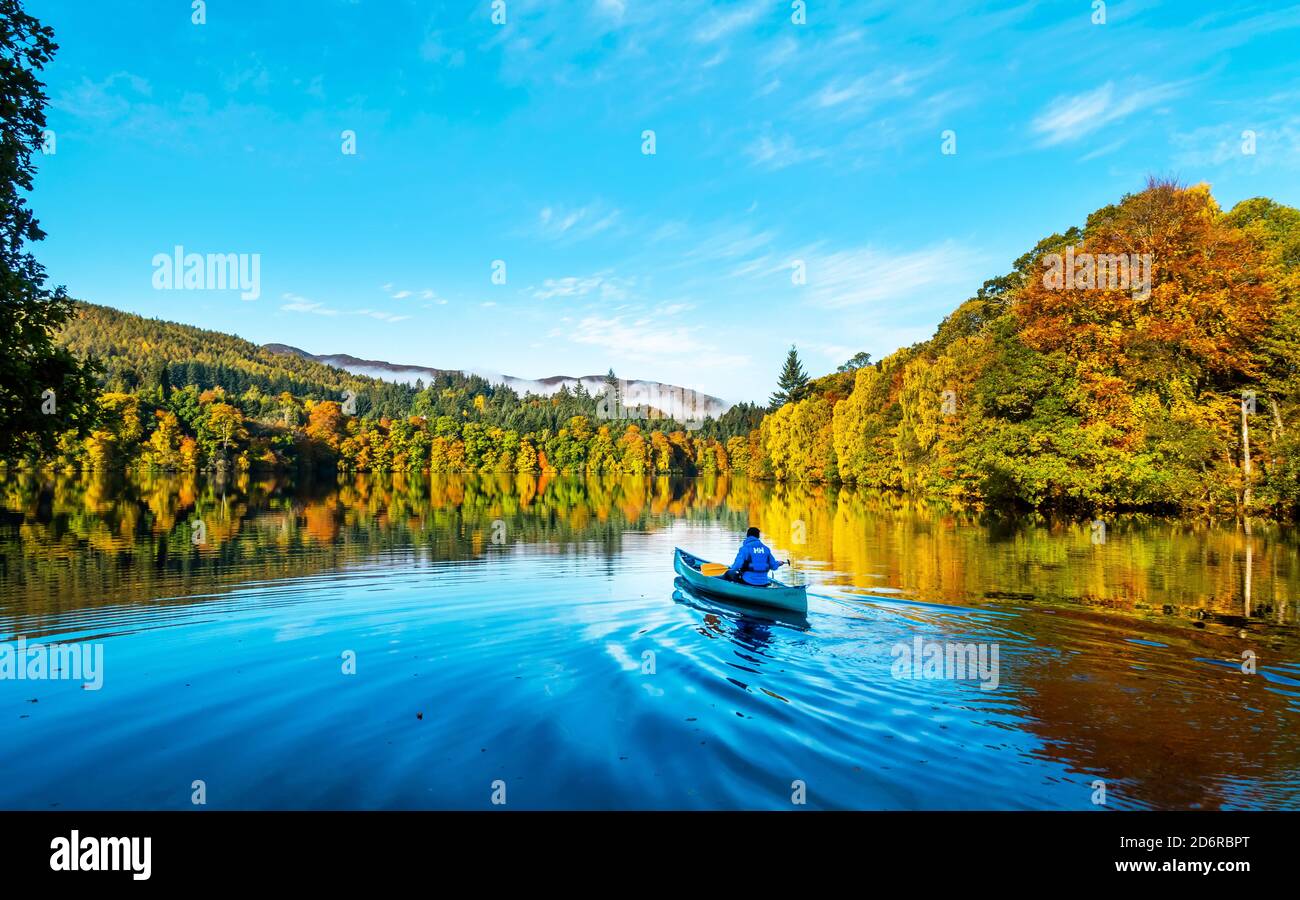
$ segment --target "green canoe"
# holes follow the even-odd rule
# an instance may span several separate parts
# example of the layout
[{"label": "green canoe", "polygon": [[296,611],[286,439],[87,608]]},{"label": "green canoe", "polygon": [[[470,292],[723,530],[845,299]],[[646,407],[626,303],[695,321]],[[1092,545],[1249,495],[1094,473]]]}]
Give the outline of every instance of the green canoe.
[{"label": "green canoe", "polygon": [[674,568],[690,587],[709,596],[730,601],[770,607],[803,614],[807,612],[806,586],[790,586],[774,582],[764,586],[755,586],[726,580],[720,575],[705,575],[701,568],[708,563],[677,547],[674,556]]}]

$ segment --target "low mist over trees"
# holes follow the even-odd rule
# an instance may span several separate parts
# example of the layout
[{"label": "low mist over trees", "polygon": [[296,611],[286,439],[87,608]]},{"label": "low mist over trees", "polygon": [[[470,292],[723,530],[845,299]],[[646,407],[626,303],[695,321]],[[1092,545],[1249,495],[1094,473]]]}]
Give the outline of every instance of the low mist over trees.
[{"label": "low mist over trees", "polygon": [[[771,410],[744,403],[694,429],[660,417],[635,420],[609,415],[621,398],[565,389],[549,397],[526,395],[454,372],[413,387],[362,378],[298,356],[276,355],[238,338],[83,304],[59,336],[59,345],[84,359],[106,358],[93,432],[63,431],[53,452],[29,452],[25,464],[67,467],[247,468],[296,466],[330,470],[589,472],[633,474],[732,472],[777,480],[854,483],[961,500],[1076,509],[1137,508],[1294,516],[1300,496],[1296,418],[1300,397],[1300,212],[1263,198],[1248,200],[1225,214],[1206,187],[1155,183],[1091,215],[1083,226],[1046,238],[944,319],[931,339],[873,362],[862,352],[825,377],[809,379],[794,347],[787,355]],[[618,391],[612,372],[603,391]]]}]

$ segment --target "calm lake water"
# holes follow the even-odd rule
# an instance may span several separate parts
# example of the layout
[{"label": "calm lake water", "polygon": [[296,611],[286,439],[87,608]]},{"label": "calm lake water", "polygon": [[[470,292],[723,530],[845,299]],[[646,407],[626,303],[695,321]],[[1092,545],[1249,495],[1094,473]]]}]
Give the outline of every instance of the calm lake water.
[{"label": "calm lake water", "polygon": [[[88,691],[81,681],[0,679],[0,808],[186,809],[200,780],[210,809],[491,809],[503,786],[508,809],[789,809],[798,790],[813,809],[1093,809],[1104,781],[1105,808],[1300,808],[1300,544],[1292,529],[1121,517],[1096,530],[1086,521],[1004,518],[851,489],[779,488],[740,480],[365,476],[309,485],[245,478],[224,483],[178,476],[121,480],[12,474],[0,482],[0,642],[91,642],[103,648],[103,687]],[[807,618],[778,618],[693,597],[674,581],[672,547],[729,563],[745,526],[755,524],[810,588]],[[917,642],[997,649],[996,679],[925,676],[896,664]]]}]

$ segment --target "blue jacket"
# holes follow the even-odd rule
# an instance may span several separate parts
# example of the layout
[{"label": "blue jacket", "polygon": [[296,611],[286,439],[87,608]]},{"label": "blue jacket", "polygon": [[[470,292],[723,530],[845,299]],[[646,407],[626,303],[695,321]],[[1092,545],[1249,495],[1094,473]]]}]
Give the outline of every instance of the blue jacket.
[{"label": "blue jacket", "polygon": [[763,585],[769,582],[769,573],[779,568],[783,563],[775,558],[771,550],[756,537],[745,537],[735,561],[727,574],[740,574],[743,581],[753,585]]}]

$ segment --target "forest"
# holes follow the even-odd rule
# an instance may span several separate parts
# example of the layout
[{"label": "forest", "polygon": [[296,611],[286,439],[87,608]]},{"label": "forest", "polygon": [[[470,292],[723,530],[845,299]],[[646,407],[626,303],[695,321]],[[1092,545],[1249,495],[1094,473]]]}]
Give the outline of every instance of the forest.
[{"label": "forest", "polygon": [[[1187,186],[1152,179],[1144,190],[1091,214],[1084,225],[1046,238],[949,315],[930,340],[898,351],[874,365],[812,381],[763,421],[757,443],[775,479],[840,481],[985,502],[1084,510],[1123,508],[1294,517],[1300,497],[1300,459],[1296,420],[1300,397],[1300,211],[1263,198],[1246,200],[1224,213],[1206,185]],[[1143,290],[1105,284],[1081,271],[1067,290],[1052,285],[1054,262],[1069,248],[1095,257],[1142,254],[1151,261],[1149,285]]]},{"label": "forest", "polygon": [[[1091,214],[1084,225],[1044,239],[942,321],[932,338],[873,362],[862,353],[833,373],[810,380],[793,347],[770,406],[743,404],[693,430],[664,418],[633,420],[601,416],[617,406],[617,379],[611,371],[606,396],[563,390],[553,396],[522,395],[474,376],[448,373],[427,384],[401,385],[358,376],[297,356],[276,354],[236,337],[79,302],[55,343],[92,367],[100,380],[93,426],[65,430],[52,450],[33,451],[14,464],[25,467],[237,471],[290,468],[331,471],[695,474],[731,472],[780,481],[859,484],[972,502],[1088,510],[1120,508],[1294,516],[1300,496],[1295,415],[1300,408],[1300,211],[1261,197],[1224,212],[1206,186],[1152,180],[1145,189]],[[1060,259],[1143,259],[1150,262],[1142,288],[1080,270],[1062,284]]]},{"label": "forest", "polygon": [[473,375],[449,372],[411,386],[359,376],[296,355],[275,353],[234,336],[140,316],[88,303],[75,303],[75,311],[55,342],[97,371],[100,389],[92,427],[60,433],[52,452],[30,452],[18,465],[59,469],[127,469],[235,471],[294,468],[316,471],[479,472],[608,472],[632,474],[696,473],[730,471],[736,457],[748,460],[748,444],[765,412],[754,404],[739,404],[720,417],[684,426],[644,409],[647,418],[633,419],[618,397],[619,380],[611,370],[604,394],[591,395],[581,385],[546,396],[524,394]]}]

